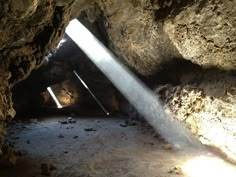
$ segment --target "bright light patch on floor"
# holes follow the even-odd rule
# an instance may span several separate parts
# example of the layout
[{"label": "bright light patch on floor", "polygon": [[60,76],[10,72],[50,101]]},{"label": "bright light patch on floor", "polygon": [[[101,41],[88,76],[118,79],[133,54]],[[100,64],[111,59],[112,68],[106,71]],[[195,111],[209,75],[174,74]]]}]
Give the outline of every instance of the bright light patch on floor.
[{"label": "bright light patch on floor", "polygon": [[235,168],[231,165],[227,163],[223,160],[215,156],[214,157],[202,156],[198,156],[200,157],[196,157],[186,162],[182,167],[183,172],[190,177],[234,177],[236,176],[236,172]]},{"label": "bright light patch on floor", "polygon": [[108,78],[118,89],[126,98],[136,109],[139,113],[143,115],[146,119],[153,127],[157,129],[166,140],[173,144],[177,146],[189,146],[189,142],[196,145],[198,143],[190,134],[180,123],[166,115],[163,106],[156,95],[148,88],[132,73],[122,64],[118,60],[104,45],[77,20],[76,19],[71,21],[66,29],[67,34],[83,51],[92,61]]},{"label": "bright light patch on floor", "polygon": [[62,109],[60,108],[64,108],[63,107],[60,103],[56,96],[52,90],[51,87],[47,87],[47,89],[49,93],[53,99],[57,106],[57,108]]}]

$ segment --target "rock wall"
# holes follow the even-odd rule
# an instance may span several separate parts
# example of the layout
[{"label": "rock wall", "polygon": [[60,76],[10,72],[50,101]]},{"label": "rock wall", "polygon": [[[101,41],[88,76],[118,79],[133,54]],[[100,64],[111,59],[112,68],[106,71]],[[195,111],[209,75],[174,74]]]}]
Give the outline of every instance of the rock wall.
[{"label": "rock wall", "polygon": [[70,14],[71,4],[67,4],[67,6],[61,7],[56,6],[56,2],[53,0],[44,0],[40,1],[36,0],[31,1],[19,0],[12,0],[8,1],[0,2],[0,36],[1,34],[0,43],[0,80],[1,78],[0,95],[0,150],[3,144],[6,124],[10,119],[14,117],[15,112],[12,106],[11,89],[15,84],[29,76],[32,70],[37,68],[41,65],[44,58],[48,51],[55,47],[64,33],[64,30],[70,18]]},{"label": "rock wall", "polygon": [[[63,34],[65,27],[70,19],[83,13],[90,21],[100,20],[99,25],[103,27],[104,33],[108,38],[107,46],[117,54],[128,65],[144,76],[152,77],[156,84],[159,83],[158,77],[161,71],[163,77],[170,76],[170,80],[175,80],[173,85],[158,90],[159,95],[164,94],[163,100],[167,107],[177,119],[185,123],[202,142],[219,149],[230,158],[236,160],[233,148],[234,138],[232,125],[236,125],[236,112],[234,108],[235,100],[235,77],[234,72],[236,65],[235,59],[236,49],[235,35],[236,31],[236,1],[211,0],[207,1],[203,0],[92,0],[32,0],[12,0],[4,2],[0,2],[0,77],[1,81],[0,92],[0,150],[3,143],[4,128],[7,121],[16,114],[12,108],[11,89],[14,85],[28,76],[32,70],[39,67],[48,51],[56,46]],[[195,74],[191,72],[191,67],[186,69],[180,64],[173,67],[176,72],[168,69],[170,63],[181,62],[189,61],[200,67]],[[224,142],[211,136],[220,130],[219,136],[227,137]],[[207,128],[212,130],[213,134],[207,134]],[[214,72],[209,71],[212,66]]]},{"label": "rock wall", "polygon": [[183,83],[176,85],[172,85],[170,84],[158,86],[156,92],[161,96],[166,112],[180,121],[203,143],[219,151],[228,159],[235,162],[236,158],[235,147],[236,143],[235,138],[236,126],[236,111],[235,107],[236,99],[236,79],[235,81],[236,72],[228,72],[211,69],[209,70],[203,71],[197,74],[194,82]]},{"label": "rock wall", "polygon": [[215,67],[227,70],[234,70],[236,66],[235,54],[236,42],[235,43],[236,37],[235,38],[236,32],[235,28],[236,24],[236,8],[234,8],[236,4],[235,0],[229,1],[214,0],[206,1],[202,0],[195,3],[187,8],[185,8],[178,14],[170,18],[164,22],[164,30],[168,35],[170,39],[183,57],[203,67]]},{"label": "rock wall", "polygon": [[129,0],[125,1],[115,0],[95,0],[90,2],[93,6],[84,5],[82,1],[77,1],[82,7],[87,8],[86,12],[91,19],[95,18],[97,11],[94,9],[100,9],[104,17],[106,30],[112,42],[110,46],[126,60],[128,64],[144,75],[151,75],[161,69],[163,64],[170,62],[179,58],[183,58],[188,60],[203,67],[215,67],[228,70],[232,70],[236,67],[234,58],[236,45],[235,40],[235,20],[236,10],[234,7],[236,3],[234,0],[230,1],[212,0],[207,1],[203,0],[198,1],[182,0],[177,1],[171,0]]},{"label": "rock wall", "polygon": [[[235,162],[236,161],[235,140],[236,114],[235,102],[236,98],[235,88],[236,46],[235,38],[236,28],[235,18],[236,12],[236,1],[211,0],[207,1],[202,0],[198,1],[181,0],[177,1],[171,0],[156,0],[152,1],[130,0],[125,1],[115,0],[96,0],[94,6],[89,6],[85,12],[90,16],[96,16],[91,9],[100,8],[104,17],[104,24],[108,35],[110,39],[110,47],[132,67],[141,74],[145,76],[150,76],[153,80],[152,84],[159,84],[157,87],[157,92],[162,98],[167,110],[172,116],[181,121],[198,137],[201,142],[221,151],[226,157]],[[171,84],[167,87],[163,87],[162,83]],[[191,65],[184,65],[190,60]]]}]

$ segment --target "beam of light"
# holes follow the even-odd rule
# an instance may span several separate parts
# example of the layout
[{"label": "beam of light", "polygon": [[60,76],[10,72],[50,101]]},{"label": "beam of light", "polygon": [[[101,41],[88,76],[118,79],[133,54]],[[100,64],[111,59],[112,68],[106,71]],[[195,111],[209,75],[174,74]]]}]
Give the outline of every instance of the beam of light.
[{"label": "beam of light", "polygon": [[187,175],[190,177],[224,177],[222,176],[229,177],[235,177],[236,175],[236,170],[234,166],[225,162],[225,161],[215,156],[208,156],[202,155],[189,160],[182,166],[182,171]]},{"label": "beam of light", "polygon": [[58,43],[57,48],[58,49],[63,46],[63,44],[67,42],[67,39],[66,38],[62,38],[62,40]]},{"label": "beam of light", "polygon": [[49,93],[53,99],[57,106],[58,109],[59,107],[59,109],[63,108],[63,107],[60,103],[58,99],[56,97],[54,93],[51,88],[52,87],[47,87],[47,89]]},{"label": "beam of light", "polygon": [[51,60],[49,58],[53,57],[52,56],[52,54],[50,53],[46,56],[45,55],[45,60],[47,63]]},{"label": "beam of light", "polygon": [[78,74],[75,70],[73,72],[78,79],[79,79],[83,86],[87,89],[90,94],[101,108],[106,114],[107,115],[109,115],[110,114],[101,103],[93,93],[87,85],[83,80]]},{"label": "beam of light", "polygon": [[193,137],[188,130],[183,127],[179,122],[174,119],[167,116],[164,110],[163,106],[156,95],[148,88],[132,73],[121,63],[117,59],[105,46],[76,19],[70,22],[66,29],[67,34],[83,51],[92,61],[108,78],[118,89],[126,98],[136,109],[139,113],[143,115],[146,119],[168,142],[173,144],[176,147],[187,147],[194,144],[200,148],[202,148],[198,140]]}]

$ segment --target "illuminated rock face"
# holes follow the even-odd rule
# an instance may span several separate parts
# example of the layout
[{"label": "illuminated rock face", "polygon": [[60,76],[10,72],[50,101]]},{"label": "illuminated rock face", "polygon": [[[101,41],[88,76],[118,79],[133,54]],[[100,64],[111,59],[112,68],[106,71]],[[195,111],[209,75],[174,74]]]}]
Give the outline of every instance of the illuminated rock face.
[{"label": "illuminated rock face", "polygon": [[181,84],[176,86],[168,85],[159,86],[156,91],[161,97],[164,103],[166,111],[185,125],[202,143],[220,151],[222,153],[231,161],[236,162],[236,153],[235,149],[236,143],[235,139],[236,125],[236,111],[235,107],[236,101],[236,87],[235,72],[224,72],[218,73],[214,71],[204,71],[200,77],[196,77],[198,82],[186,84]]},{"label": "illuminated rock face", "polygon": [[[177,61],[181,59],[190,61],[202,68],[215,68],[213,73],[200,70],[192,75],[183,71],[180,64],[177,73],[165,73],[163,77],[170,75],[175,82],[175,86],[170,86],[162,90],[164,95],[163,101],[176,118],[184,122],[203,143],[216,147],[235,160],[235,156],[225,150],[232,149],[228,138],[225,144],[211,137],[205,130],[207,125],[215,125],[221,127],[226,136],[234,138],[234,130],[229,129],[229,123],[223,123],[229,121],[231,125],[236,125],[235,121],[236,115],[234,107],[235,103],[235,72],[222,73],[219,69],[226,70],[235,70],[236,64],[235,58],[236,54],[236,19],[236,1],[204,0],[195,1],[185,0],[122,0],[49,0],[11,0],[0,3],[0,79],[1,83],[0,88],[0,150],[3,143],[4,128],[6,120],[12,118],[15,113],[12,107],[11,94],[11,89],[15,84],[29,76],[30,72],[40,66],[44,57],[50,49],[54,48],[62,36],[66,25],[70,19],[77,16],[82,12],[83,18],[87,18],[92,22],[98,22],[103,31],[104,36],[109,38],[108,45],[110,49],[123,58],[125,63],[132,67],[139,73],[145,76],[152,76],[163,69],[167,63]],[[216,118],[222,123],[216,123]]]},{"label": "illuminated rock face", "polygon": [[[80,101],[80,97],[81,97],[80,93],[79,93],[81,89],[79,90],[75,83],[69,80],[66,80],[62,82],[63,83],[53,85],[51,88],[52,89],[60,104],[64,107],[69,106],[74,104],[78,104]],[[54,103],[49,93],[47,92],[45,92],[42,94],[44,99],[43,100],[43,104],[46,105],[55,105],[55,101]]]},{"label": "illuminated rock face", "polygon": [[[148,0],[128,0],[124,2],[119,0],[105,1],[97,0],[97,8],[102,10],[102,13],[105,17],[106,30],[111,40],[116,51],[134,68],[144,75],[151,75],[161,68],[162,64],[173,60],[177,58],[183,58],[188,60],[203,67],[215,67],[228,70],[235,69],[236,65],[235,58],[236,51],[235,49],[236,45],[235,41],[236,31],[235,27],[236,11],[235,7],[236,1],[216,1],[212,0],[208,1],[201,0],[199,1],[181,0],[177,1],[173,0],[158,0],[154,1]],[[86,11],[88,17],[92,18],[96,13],[96,9],[94,6]]]}]

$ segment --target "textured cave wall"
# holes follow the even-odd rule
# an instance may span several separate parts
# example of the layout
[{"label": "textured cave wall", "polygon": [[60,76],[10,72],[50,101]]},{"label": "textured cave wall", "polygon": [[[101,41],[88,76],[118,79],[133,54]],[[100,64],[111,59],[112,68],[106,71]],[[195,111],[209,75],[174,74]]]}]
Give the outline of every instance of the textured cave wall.
[{"label": "textured cave wall", "polygon": [[[198,1],[182,0],[177,1],[171,0],[129,0],[125,1],[115,0],[93,0],[94,5],[84,5],[87,16],[92,20],[98,15],[95,9],[99,9],[102,13],[107,34],[110,40],[109,47],[119,55],[129,65],[143,75],[151,77],[157,89],[157,94],[161,96],[167,112],[180,121],[195,134],[201,142],[221,151],[226,157],[235,162],[236,158],[235,143],[236,112],[235,103],[236,99],[235,70],[236,64],[235,60],[236,48],[235,36],[236,32],[236,1],[211,0],[207,1],[202,0]],[[190,61],[191,65],[181,65],[181,63],[189,63],[186,61]]]},{"label": "textured cave wall", "polygon": [[[234,135],[233,125],[236,125],[235,95],[235,77],[234,72],[236,65],[235,59],[236,49],[235,35],[236,31],[236,1],[211,0],[207,1],[203,0],[129,0],[63,0],[51,0],[33,1],[14,0],[0,3],[0,32],[1,36],[0,43],[0,68],[1,88],[0,103],[1,107],[0,112],[1,127],[5,126],[5,121],[14,115],[11,99],[11,89],[15,84],[29,75],[30,71],[40,66],[44,57],[49,49],[54,48],[64,32],[64,29],[70,18],[78,16],[82,11],[90,21],[95,21],[98,17],[109,39],[108,46],[130,66],[144,76],[151,76],[158,84],[158,73],[164,71],[163,77],[170,77],[166,84],[170,83],[168,87],[157,86],[157,94],[164,95],[163,101],[166,105],[167,110],[175,117],[181,121],[204,143],[219,149],[234,161],[236,158],[234,145],[230,144]],[[192,74],[191,68],[185,68],[180,64],[174,71],[166,69],[169,63],[175,63],[183,60],[191,62],[201,67]],[[225,135],[225,141],[220,141],[207,134],[207,129],[211,129],[213,133]],[[0,128],[1,136],[5,132]],[[2,138],[0,138],[0,147],[2,144]],[[210,72],[210,67],[215,68]]]},{"label": "textured cave wall", "polygon": [[185,8],[176,15],[174,17],[170,18],[164,22],[164,29],[173,43],[180,53],[184,58],[189,60],[204,67],[215,67],[227,70],[231,70],[236,68],[235,52],[236,44],[236,32],[235,28],[236,24],[236,1],[232,0],[230,1],[214,0],[206,1],[202,0],[195,3],[187,8]]},{"label": "textured cave wall", "polygon": [[236,11],[235,7],[236,3],[234,0],[229,1],[215,0],[211,0],[207,1],[203,0],[198,1],[182,0],[177,1],[171,0],[129,0],[125,1],[115,0],[95,0],[88,2],[81,0],[77,1],[78,7],[83,7],[91,20],[95,19],[99,11],[95,9],[101,10],[104,17],[105,26],[111,41],[110,48],[115,50],[121,56],[133,67],[141,73],[145,75],[151,75],[161,69],[163,64],[180,58],[184,58],[204,67],[215,67],[230,70],[235,69],[235,25]]},{"label": "textured cave wall", "polygon": [[50,49],[56,46],[62,35],[64,34],[64,30],[70,18],[70,14],[71,4],[67,4],[66,6],[58,7],[55,0],[44,0],[40,1],[36,0],[31,1],[19,0],[12,0],[8,1],[0,1],[0,36],[1,34],[0,43],[0,80],[1,78],[0,95],[0,150],[4,142],[4,135],[7,121],[14,117],[15,112],[12,106],[11,89],[14,85],[28,76],[32,70],[38,68],[41,64],[45,56]]},{"label": "textured cave wall", "polygon": [[[227,159],[235,163],[236,155],[235,150],[236,140],[236,110],[235,106],[236,100],[236,71],[221,71],[214,68],[205,70],[199,69],[194,71],[190,71],[185,75],[177,74],[176,76],[180,82],[175,85],[170,83],[168,84],[156,86],[156,92],[160,97],[163,102],[165,110],[170,116],[174,117],[184,124],[202,143],[209,146],[223,154]],[[191,75],[194,80],[190,80],[186,75]]]}]

